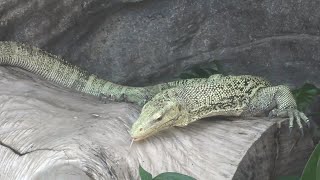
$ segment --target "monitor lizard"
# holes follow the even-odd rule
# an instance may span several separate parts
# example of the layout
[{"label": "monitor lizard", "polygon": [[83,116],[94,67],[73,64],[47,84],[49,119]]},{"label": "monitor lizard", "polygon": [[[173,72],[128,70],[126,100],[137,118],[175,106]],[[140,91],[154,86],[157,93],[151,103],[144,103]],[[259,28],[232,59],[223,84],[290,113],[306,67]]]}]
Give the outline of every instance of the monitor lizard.
[{"label": "monitor lizard", "polygon": [[138,119],[133,125],[130,132],[134,141],[142,140],[158,132],[174,126],[185,126],[199,119],[214,116],[259,116],[269,112],[269,116],[289,117],[289,128],[292,130],[294,118],[302,131],[301,119],[309,126],[309,121],[305,114],[297,110],[296,103],[288,87],[283,85],[273,86],[267,81],[262,78],[250,75],[234,76],[224,76],[220,74],[213,75],[208,78],[199,78],[180,80],[143,87],[124,86],[99,78],[95,75],[83,70],[76,66],[72,65],[61,58],[35,47],[15,42],[3,41],[0,44],[0,64],[18,67],[39,75],[43,78],[65,87],[70,88],[83,93],[99,97],[106,97],[114,101],[123,101],[133,103],[142,107],[141,113]]},{"label": "monitor lizard", "polygon": [[[138,119],[133,125],[131,131],[131,135],[134,141],[138,141],[150,136],[158,132],[169,128],[175,126],[183,127],[197,120],[208,117],[217,116],[263,116],[267,115],[270,117],[289,117],[289,133],[293,127],[294,118],[295,119],[303,136],[303,128],[301,119],[310,127],[309,121],[304,113],[297,110],[296,102],[289,88],[284,85],[273,86],[267,81],[260,77],[248,75],[232,76],[212,75],[205,83],[197,83],[184,86],[170,88],[157,94],[149,101],[145,104]],[[214,81],[209,80],[214,77]]]}]

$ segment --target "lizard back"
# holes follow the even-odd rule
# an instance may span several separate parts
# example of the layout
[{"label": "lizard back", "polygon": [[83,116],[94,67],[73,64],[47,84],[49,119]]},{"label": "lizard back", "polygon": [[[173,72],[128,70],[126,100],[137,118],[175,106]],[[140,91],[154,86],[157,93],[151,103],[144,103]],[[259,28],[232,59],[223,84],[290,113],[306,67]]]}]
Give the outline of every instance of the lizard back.
[{"label": "lizard back", "polygon": [[234,116],[238,116],[245,111],[248,106],[250,100],[260,88],[267,87],[271,86],[271,84],[263,78],[254,76],[246,75],[240,76],[226,76],[213,83],[205,83],[178,88],[176,90],[177,95],[179,101],[183,102],[189,111],[189,112],[194,118],[198,119],[211,116],[225,115]]}]

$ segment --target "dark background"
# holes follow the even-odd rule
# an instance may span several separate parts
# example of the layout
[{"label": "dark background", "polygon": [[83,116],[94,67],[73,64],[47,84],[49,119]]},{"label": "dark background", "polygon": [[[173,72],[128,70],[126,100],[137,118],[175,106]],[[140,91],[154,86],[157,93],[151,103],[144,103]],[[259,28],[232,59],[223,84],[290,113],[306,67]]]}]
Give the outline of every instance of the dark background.
[{"label": "dark background", "polygon": [[[218,60],[227,74],[250,74],[262,76],[276,84],[286,84],[292,87],[298,87],[307,82],[320,86],[319,74],[320,68],[320,0],[314,0],[219,0],[71,0],[1,0],[0,5],[0,40],[10,40],[26,43],[39,47],[62,57],[66,60],[104,78],[117,83],[130,85],[141,86],[176,79],[183,70],[195,64],[205,64],[214,60]],[[318,102],[313,107],[315,111],[319,110]]]},{"label": "dark background", "polygon": [[233,0],[224,1],[218,0],[158,0],[131,1],[127,0],[20,0],[7,0],[0,3],[0,15],[1,19],[0,40],[11,40],[31,44],[47,50],[102,77],[118,83],[133,85],[142,85],[170,80],[176,77],[182,70],[191,65],[215,60],[219,60],[227,72],[231,74],[253,74],[262,76],[277,84],[301,85],[305,82],[311,82],[319,87],[320,55],[320,0],[247,0],[243,1]]}]

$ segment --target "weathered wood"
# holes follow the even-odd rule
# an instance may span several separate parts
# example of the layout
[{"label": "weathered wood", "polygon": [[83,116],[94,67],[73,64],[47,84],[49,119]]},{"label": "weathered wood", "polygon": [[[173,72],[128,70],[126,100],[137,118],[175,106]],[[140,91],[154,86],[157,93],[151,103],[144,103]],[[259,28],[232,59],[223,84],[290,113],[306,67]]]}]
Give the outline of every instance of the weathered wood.
[{"label": "weathered wood", "polygon": [[0,67],[0,179],[98,179],[138,179],[138,165],[140,164],[154,175],[167,171],[174,171],[189,175],[201,180],[255,179],[268,180],[280,174],[299,174],[303,167],[313,147],[311,138],[307,135],[289,152],[296,138],[299,134],[295,131],[292,138],[288,138],[287,125],[278,130],[276,120],[269,120],[265,118],[225,120],[214,119],[202,120],[183,128],[173,128],[141,142],[135,142],[130,149],[131,140],[128,130],[139,114],[139,108],[125,103],[112,103],[104,104],[91,97],[81,95],[49,84],[33,76],[24,78],[25,72],[10,70]]}]

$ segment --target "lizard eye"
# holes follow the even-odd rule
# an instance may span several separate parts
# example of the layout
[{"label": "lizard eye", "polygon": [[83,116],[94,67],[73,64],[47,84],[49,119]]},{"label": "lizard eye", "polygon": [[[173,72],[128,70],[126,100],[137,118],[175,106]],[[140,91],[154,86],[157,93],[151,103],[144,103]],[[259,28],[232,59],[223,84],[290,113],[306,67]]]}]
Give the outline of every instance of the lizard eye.
[{"label": "lizard eye", "polygon": [[143,129],[144,128],[140,128],[139,131],[142,131]]},{"label": "lizard eye", "polygon": [[155,121],[161,121],[162,119],[162,117],[158,117],[160,118],[155,119]]}]

